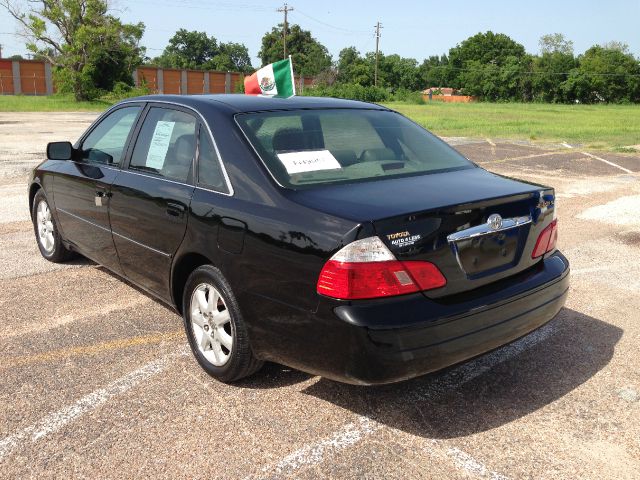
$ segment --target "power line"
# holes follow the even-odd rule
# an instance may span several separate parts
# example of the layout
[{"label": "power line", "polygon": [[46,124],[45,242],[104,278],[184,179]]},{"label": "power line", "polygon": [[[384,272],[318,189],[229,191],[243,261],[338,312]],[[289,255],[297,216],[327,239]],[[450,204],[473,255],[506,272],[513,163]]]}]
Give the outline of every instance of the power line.
[{"label": "power line", "polygon": [[346,33],[358,35],[369,35],[369,31],[359,30],[355,30],[333,25],[323,21],[311,16],[304,12],[298,9],[297,13],[319,24],[323,25],[332,29]]},{"label": "power line", "polygon": [[[211,11],[211,5],[202,5],[202,3],[188,3],[184,2],[180,3],[172,2],[174,3],[165,3],[154,1],[141,1],[139,0],[134,3],[139,4],[158,6],[171,7],[181,9],[191,9]],[[219,11],[260,11],[262,12],[271,11],[271,8],[259,5],[247,4],[242,4],[221,3],[213,5]]]}]

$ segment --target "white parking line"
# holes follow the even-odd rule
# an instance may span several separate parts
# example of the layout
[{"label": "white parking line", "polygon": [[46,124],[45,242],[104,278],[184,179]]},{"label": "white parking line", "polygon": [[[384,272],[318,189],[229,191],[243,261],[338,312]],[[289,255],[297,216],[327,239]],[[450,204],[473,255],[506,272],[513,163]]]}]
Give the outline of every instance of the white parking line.
[{"label": "white parking line", "polygon": [[36,423],[0,440],[0,460],[17,448],[26,443],[35,442],[59,430],[72,421],[97,408],[112,398],[126,392],[142,382],[162,372],[175,357],[189,354],[185,347],[176,352],[169,354],[138,369],[116,380],[107,386],[84,396],[72,404],[48,415]]},{"label": "white parking line", "polygon": [[616,168],[617,168],[627,173],[631,174],[635,173],[633,171],[602,158],[594,155],[587,152],[580,152],[583,154],[591,158],[598,160]]},{"label": "white parking line", "polygon": [[488,478],[491,480],[508,480],[508,477],[490,470],[484,465],[467,453],[455,447],[448,449],[446,453],[454,462],[457,466],[472,476],[483,478]]},{"label": "white parking line", "polygon": [[[298,469],[319,464],[327,457],[357,444],[385,425],[360,414],[357,421],[346,425],[330,436],[302,447],[289,454],[276,463],[263,468],[257,478],[279,477],[294,474]],[[494,367],[520,354],[549,337],[557,328],[555,323],[551,323],[523,338],[507,346],[457,367],[412,393],[408,401],[425,401],[454,390],[487,372]],[[469,474],[473,474],[498,480],[507,478],[490,470],[483,463],[457,448],[447,447],[445,441],[432,439],[431,444],[444,449],[444,455],[452,459],[454,464]],[[256,478],[252,475],[246,479]]]},{"label": "white parking line", "polygon": [[321,463],[325,457],[331,454],[347,448],[358,443],[365,437],[382,427],[380,423],[374,421],[364,416],[360,416],[357,422],[346,425],[329,437],[296,450],[279,461],[275,465],[267,466],[262,469],[262,474],[269,476],[274,475],[278,476],[291,473],[301,468]]},{"label": "white parking line", "polygon": [[566,142],[562,142],[561,145],[564,146],[564,147],[569,149],[573,149],[573,147],[567,143]]}]

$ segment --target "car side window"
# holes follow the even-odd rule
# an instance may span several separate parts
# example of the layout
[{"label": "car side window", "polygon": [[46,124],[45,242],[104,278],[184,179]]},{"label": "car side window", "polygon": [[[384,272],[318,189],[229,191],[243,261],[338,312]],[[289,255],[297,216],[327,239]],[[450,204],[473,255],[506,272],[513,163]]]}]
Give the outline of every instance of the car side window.
[{"label": "car side window", "polygon": [[140,130],[132,155],[129,168],[135,170],[156,174],[165,178],[185,183],[191,178],[192,168],[196,144],[196,128],[197,122],[194,116],[184,112],[165,108],[153,107],[149,111]]},{"label": "car side window", "polygon": [[198,182],[200,186],[224,193],[230,193],[224,177],[219,158],[210,138],[205,129],[202,126],[199,131],[198,175]]},{"label": "car side window", "polygon": [[118,109],[111,113],[100,122],[89,134],[82,143],[81,150],[81,160],[90,163],[117,165],[121,163],[128,136],[142,108],[141,106],[132,106]]}]

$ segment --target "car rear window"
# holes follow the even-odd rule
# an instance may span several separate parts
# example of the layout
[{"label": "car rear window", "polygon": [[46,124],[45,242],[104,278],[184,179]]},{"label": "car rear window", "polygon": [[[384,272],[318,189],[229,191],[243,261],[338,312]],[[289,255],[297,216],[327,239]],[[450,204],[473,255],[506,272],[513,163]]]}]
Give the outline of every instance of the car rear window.
[{"label": "car rear window", "polygon": [[282,186],[298,189],[325,184],[369,181],[387,177],[411,176],[474,167],[467,159],[438,138],[413,122],[394,112],[378,110],[340,109],[325,109],[248,113],[235,116],[239,125],[271,173]]}]

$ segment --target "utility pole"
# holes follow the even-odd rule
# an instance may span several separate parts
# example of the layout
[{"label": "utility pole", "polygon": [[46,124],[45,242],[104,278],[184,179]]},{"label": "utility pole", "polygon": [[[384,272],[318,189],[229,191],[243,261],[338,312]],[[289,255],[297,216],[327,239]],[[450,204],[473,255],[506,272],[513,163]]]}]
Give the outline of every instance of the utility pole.
[{"label": "utility pole", "polygon": [[380,33],[380,29],[383,28],[381,23],[378,21],[375,26],[376,30],[375,29],[376,45],[375,59],[374,82],[374,86],[377,86],[378,68],[379,46]]},{"label": "utility pole", "polygon": [[287,59],[287,49],[286,40],[288,24],[288,12],[294,10],[294,8],[287,5],[285,2],[283,7],[277,9],[277,12],[283,12],[284,14],[284,25],[283,38],[284,52],[283,59]]}]

